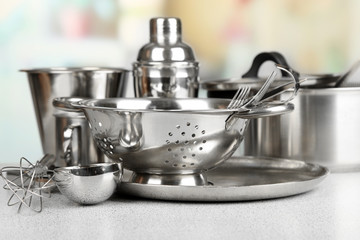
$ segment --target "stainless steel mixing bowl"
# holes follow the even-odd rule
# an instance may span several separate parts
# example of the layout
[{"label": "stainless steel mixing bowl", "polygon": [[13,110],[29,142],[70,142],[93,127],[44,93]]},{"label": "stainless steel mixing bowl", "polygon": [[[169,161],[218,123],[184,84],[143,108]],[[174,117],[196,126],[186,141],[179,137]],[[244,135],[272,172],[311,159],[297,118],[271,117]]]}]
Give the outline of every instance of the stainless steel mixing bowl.
[{"label": "stainless steel mixing bowl", "polygon": [[98,164],[91,164],[87,166],[77,166],[58,168],[54,169],[54,179],[58,188],[62,194],[72,201],[82,204],[95,204],[107,200],[113,194],[122,178],[122,163],[100,163]]},{"label": "stainless steel mixing bowl", "polygon": [[109,157],[114,160],[123,159],[124,167],[135,172],[132,178],[134,182],[161,184],[184,185],[203,185],[208,183],[201,173],[215,167],[230,157],[239,146],[243,138],[248,121],[241,118],[249,118],[280,114],[293,110],[293,104],[282,104],[274,106],[269,105],[265,107],[257,106],[254,109],[237,114],[240,118],[233,127],[227,130],[225,126],[225,120],[234,110],[227,109],[230,100],[224,99],[175,99],[155,98],[139,99],[109,98],[107,99],[96,99],[84,100],[76,103],[70,99],[56,99],[54,104],[68,101],[69,109],[76,108],[83,110],[89,122],[93,136],[101,150]]}]

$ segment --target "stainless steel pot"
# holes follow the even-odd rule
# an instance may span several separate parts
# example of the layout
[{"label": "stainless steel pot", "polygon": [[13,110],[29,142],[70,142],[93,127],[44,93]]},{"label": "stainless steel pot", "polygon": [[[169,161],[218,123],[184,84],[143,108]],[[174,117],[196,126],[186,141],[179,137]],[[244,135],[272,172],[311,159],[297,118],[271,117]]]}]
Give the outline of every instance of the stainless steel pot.
[{"label": "stainless steel pot", "polygon": [[288,115],[269,117],[255,120],[249,125],[249,129],[245,136],[244,147],[244,155],[277,157],[301,160],[318,163],[328,167],[334,171],[351,170],[360,169],[360,142],[359,138],[360,130],[360,111],[357,109],[360,104],[360,88],[325,88],[321,89],[300,89],[297,96],[292,102],[295,106],[295,110]]},{"label": "stainless steel pot", "polygon": [[[88,67],[74,68],[45,68],[20,70],[27,73],[29,83],[32,95],[38,126],[42,144],[43,152],[49,154],[56,155],[57,159],[55,166],[72,166],[70,165],[64,165],[65,162],[70,163],[80,162],[76,157],[72,160],[64,160],[62,142],[64,133],[58,132],[73,126],[74,122],[78,123],[85,120],[83,116],[73,116],[67,115],[61,110],[54,108],[52,104],[53,99],[57,97],[89,97],[93,98],[116,97],[120,97],[124,95],[127,83],[127,79],[129,71],[124,69],[116,68]],[[89,151],[94,148],[90,145],[81,149],[73,149],[72,157],[80,154],[85,157],[89,157],[87,160],[84,158],[80,161],[90,161],[89,163],[93,163],[98,156],[100,163],[102,160],[101,153],[91,154],[98,151]],[[82,137],[79,137],[83,143],[87,142],[85,133],[90,131],[85,123],[82,128]],[[74,154],[75,150],[80,152]]]},{"label": "stainless steel pot", "polygon": [[[360,128],[360,112],[356,110],[360,103],[360,88],[356,87],[339,88],[335,87],[340,75],[325,74],[319,75],[299,75],[301,83],[297,96],[292,102],[295,106],[295,110],[291,114],[261,118],[252,120],[245,135],[242,151],[235,153],[240,156],[258,156],[294,159],[317,163],[328,167],[333,171],[360,169],[360,142],[359,138]],[[261,84],[262,80],[257,77],[260,65],[266,61],[272,61],[284,65],[288,65],[282,55],[278,53],[260,53],[255,59],[249,72],[240,79],[231,79],[220,81],[211,81],[203,83],[202,87],[207,90],[208,97],[231,97],[240,85],[251,85],[254,89]],[[287,98],[288,93],[284,92],[280,97]]]}]

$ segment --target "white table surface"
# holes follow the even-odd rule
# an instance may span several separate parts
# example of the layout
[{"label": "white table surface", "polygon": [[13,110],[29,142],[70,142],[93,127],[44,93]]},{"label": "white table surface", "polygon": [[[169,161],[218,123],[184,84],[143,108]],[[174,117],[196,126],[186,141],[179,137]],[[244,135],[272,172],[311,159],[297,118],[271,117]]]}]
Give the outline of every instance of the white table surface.
[{"label": "white table surface", "polygon": [[44,199],[43,211],[39,214],[25,209],[17,214],[17,206],[10,207],[6,205],[10,192],[0,189],[0,239],[208,239],[360,239],[360,171],[352,173],[332,173],[317,187],[312,191],[299,195],[286,198],[259,201],[224,203],[192,203],[159,201],[127,197],[116,194],[109,200],[99,205],[85,206],[79,205],[68,200],[59,193],[54,193],[50,199]]}]

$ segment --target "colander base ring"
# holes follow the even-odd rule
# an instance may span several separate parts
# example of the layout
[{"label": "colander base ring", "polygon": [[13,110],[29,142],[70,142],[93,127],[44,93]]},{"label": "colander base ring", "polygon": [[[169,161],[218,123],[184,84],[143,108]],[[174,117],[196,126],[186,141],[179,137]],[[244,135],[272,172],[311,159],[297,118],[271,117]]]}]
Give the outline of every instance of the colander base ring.
[{"label": "colander base ring", "polygon": [[158,174],[138,173],[134,172],[131,177],[130,176],[129,182],[134,183],[146,184],[157,185],[161,185],[184,186],[204,186],[209,184],[205,175],[201,173],[185,174]]}]

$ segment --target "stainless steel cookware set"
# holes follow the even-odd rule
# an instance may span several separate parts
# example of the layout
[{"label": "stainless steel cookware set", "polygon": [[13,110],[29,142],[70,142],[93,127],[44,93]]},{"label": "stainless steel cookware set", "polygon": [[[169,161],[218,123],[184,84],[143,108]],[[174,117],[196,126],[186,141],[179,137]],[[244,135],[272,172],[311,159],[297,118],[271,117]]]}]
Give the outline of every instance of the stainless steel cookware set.
[{"label": "stainless steel cookware set", "polygon": [[[234,171],[228,176],[224,170],[215,175],[216,168],[228,160],[239,147],[243,139],[254,142],[254,137],[247,130],[250,120],[286,115],[294,110],[294,104],[290,102],[295,96],[304,78],[287,66],[287,62],[279,61],[265,83],[260,81],[240,82],[235,86],[239,93],[231,100],[226,98],[198,98],[199,84],[199,64],[196,60],[192,48],[181,41],[181,20],[176,18],[155,18],[150,20],[150,42],[141,48],[133,68],[135,98],[124,96],[130,71],[125,69],[93,67],[73,68],[55,68],[23,70],[28,76],[44,153],[53,155],[55,160],[37,163],[40,169],[53,171],[53,180],[62,194],[71,200],[81,204],[94,204],[108,199],[117,189],[134,195],[145,196],[146,188],[157,186],[158,193],[147,197],[160,198],[168,190],[166,199],[175,200],[193,200],[191,192],[199,190],[218,192],[227,198],[216,198],[212,195],[204,194],[195,198],[200,201],[223,201],[261,199],[261,194],[249,194],[245,197],[235,196],[252,185],[241,185],[238,180],[233,182],[235,188],[241,187],[241,191],[222,192],[236,177]],[[268,198],[295,194],[309,190],[329,173],[327,169],[317,165],[297,162],[293,167],[291,160],[272,159],[268,158],[260,161],[234,158],[230,161],[248,173],[243,177],[250,176],[254,169],[263,168],[261,181],[253,184],[262,185],[265,178],[270,181],[262,188],[289,181],[298,186],[301,191],[275,190],[274,194],[267,194]],[[290,168],[295,175],[308,171],[312,178],[292,180],[286,177]],[[246,150],[255,156],[256,148],[262,144],[276,144],[260,138],[255,146]],[[212,174],[227,181],[211,181],[207,178]],[[267,174],[275,168],[279,174],[276,178]],[[224,82],[215,82],[208,85],[215,89]],[[282,76],[280,80],[274,77],[280,72]],[[280,54],[274,53],[275,58],[283,58]],[[123,168],[129,177],[123,178]],[[282,160],[281,169],[276,165]],[[282,134],[294,134],[290,130]],[[246,167],[248,163],[255,167]],[[187,194],[180,194],[187,189]]]}]

